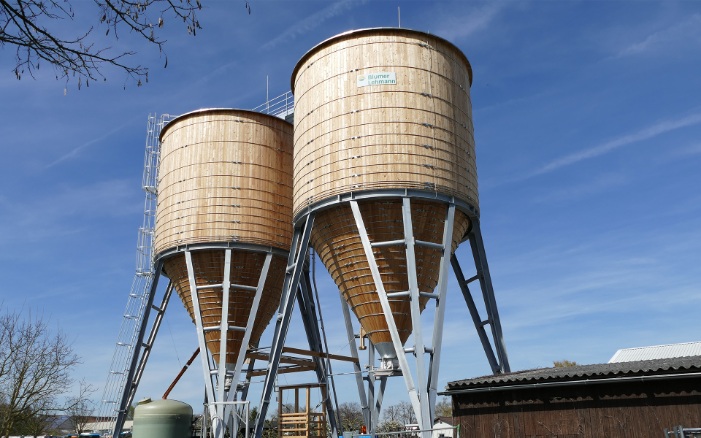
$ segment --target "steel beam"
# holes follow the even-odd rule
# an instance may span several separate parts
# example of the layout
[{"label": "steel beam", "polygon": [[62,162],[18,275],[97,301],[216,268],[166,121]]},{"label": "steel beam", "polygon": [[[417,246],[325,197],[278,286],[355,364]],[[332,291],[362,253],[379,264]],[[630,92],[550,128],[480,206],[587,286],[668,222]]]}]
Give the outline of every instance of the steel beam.
[{"label": "steel beam", "polygon": [[501,325],[495,298],[485,250],[481,233],[479,218],[472,219],[472,228],[469,234],[469,238],[474,260],[483,294],[486,309],[495,345],[497,357],[499,358],[500,372],[510,372],[510,367],[503,337]]},{"label": "steel beam", "polygon": [[[128,409],[132,402],[147,360],[150,353],[150,348],[146,349],[149,352],[142,356],[143,341],[150,318],[150,312],[152,308],[162,267],[162,262],[158,261],[154,267],[154,276],[149,289],[146,306],[135,344],[132,345],[132,357],[122,396],[114,429],[113,436],[119,436],[128,412]],[[158,321],[158,326],[152,329],[150,337],[155,340],[162,317],[162,312]],[[168,299],[164,300],[163,306],[167,304],[170,297],[167,288],[166,292]],[[136,380],[133,378],[139,369]]]},{"label": "steel beam", "polygon": [[449,261],[452,251],[452,239],[454,227],[455,209],[455,204],[448,204],[442,241],[442,250],[439,267],[438,293],[437,294],[435,315],[433,324],[432,349],[429,360],[428,397],[428,403],[430,407],[430,425],[432,428],[435,415],[435,407],[438,377],[442,347],[443,330],[446,305],[449,268]]},{"label": "steel beam", "polygon": [[305,219],[303,225],[299,227],[295,226],[282,292],[271,349],[269,354],[268,369],[264,383],[258,415],[255,424],[255,437],[262,436],[264,423],[277,373],[283,348],[289,327],[289,323],[294,305],[294,295],[298,287],[306,259],[311,230],[314,222],[314,214],[310,214]]},{"label": "steel beam", "polygon": [[415,412],[420,414],[421,410],[419,396],[412,376],[410,370],[404,349],[399,336],[386,292],[372,248],[357,201],[351,200],[349,202],[356,224],[365,254],[382,308],[399,364],[402,370],[410,401]]}]

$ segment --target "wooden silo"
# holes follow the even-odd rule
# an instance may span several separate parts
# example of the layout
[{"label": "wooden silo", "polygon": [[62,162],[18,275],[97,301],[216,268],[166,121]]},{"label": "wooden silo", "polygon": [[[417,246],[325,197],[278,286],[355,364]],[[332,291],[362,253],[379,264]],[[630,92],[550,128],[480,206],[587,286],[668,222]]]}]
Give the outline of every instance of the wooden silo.
[{"label": "wooden silo", "polygon": [[[268,272],[251,332],[248,344],[256,344],[278,306],[291,239],[292,155],[292,126],[282,119],[250,111],[225,109],[207,109],[193,112],[177,117],[162,129],[155,239],[156,258],[162,261],[164,273],[170,278],[193,321],[199,319],[207,347],[217,363],[222,350],[226,353],[225,363],[228,368],[237,362],[243,340],[266,256],[271,255]],[[228,281],[230,285],[229,299],[224,303],[222,284]],[[221,346],[223,319],[226,319],[226,347]],[[191,280],[198,286],[196,295],[192,293]],[[191,257],[191,266],[189,270],[187,256]],[[226,268],[229,272],[228,278],[223,278]],[[193,296],[197,296],[199,303],[193,303]],[[229,262],[225,250],[231,251]]]},{"label": "wooden silo", "polygon": [[[478,206],[477,181],[470,97],[471,67],[465,55],[451,43],[439,37],[407,29],[383,28],[348,32],[322,42],[302,57],[292,74],[292,88],[295,95],[294,170],[294,213],[296,219],[313,211],[316,215],[310,241],[372,342],[385,358],[396,355],[378,294],[350,205],[333,201],[344,196],[357,198],[370,242],[398,241],[405,237],[402,197],[409,192],[414,240],[441,244],[448,205],[456,199],[461,206],[456,213],[449,252],[454,252],[470,227],[470,215],[476,215]],[[411,289],[405,246],[374,247],[373,251],[401,341],[405,342],[412,332],[411,297],[403,293]],[[417,287],[420,292],[433,292],[438,282],[441,251],[434,246],[417,246],[414,253]],[[424,308],[428,299],[425,294],[420,296],[420,309]]]}]

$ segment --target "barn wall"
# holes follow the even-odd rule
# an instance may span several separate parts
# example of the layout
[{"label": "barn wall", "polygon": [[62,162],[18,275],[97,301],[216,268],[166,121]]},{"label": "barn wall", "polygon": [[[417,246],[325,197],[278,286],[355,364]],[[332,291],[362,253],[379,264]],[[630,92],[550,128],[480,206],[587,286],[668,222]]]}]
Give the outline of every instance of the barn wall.
[{"label": "barn wall", "polygon": [[503,438],[601,438],[607,437],[624,438],[661,438],[664,429],[679,425],[687,427],[701,427],[701,379],[690,379],[662,382],[624,383],[536,389],[453,395],[453,413],[455,421],[460,423],[460,438],[478,437]]}]

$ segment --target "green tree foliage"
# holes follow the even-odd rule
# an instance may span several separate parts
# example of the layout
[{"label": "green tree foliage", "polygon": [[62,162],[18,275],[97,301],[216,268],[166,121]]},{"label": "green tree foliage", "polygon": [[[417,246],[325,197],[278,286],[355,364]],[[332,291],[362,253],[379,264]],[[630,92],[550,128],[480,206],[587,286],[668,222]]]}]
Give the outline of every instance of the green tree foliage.
[{"label": "green tree foliage", "polygon": [[340,426],[344,432],[347,431],[358,431],[364,424],[364,420],[360,404],[356,402],[349,403],[349,402],[339,404],[337,413],[340,422]]},{"label": "green tree foliage", "polygon": [[452,417],[452,400],[446,397],[444,397],[436,403],[435,410],[435,417]]}]

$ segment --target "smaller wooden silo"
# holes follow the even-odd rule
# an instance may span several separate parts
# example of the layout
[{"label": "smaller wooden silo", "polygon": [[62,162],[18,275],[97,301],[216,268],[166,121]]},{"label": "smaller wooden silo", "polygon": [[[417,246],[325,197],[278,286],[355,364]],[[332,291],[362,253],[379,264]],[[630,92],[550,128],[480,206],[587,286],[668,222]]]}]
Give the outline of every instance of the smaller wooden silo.
[{"label": "smaller wooden silo", "polygon": [[[225,261],[224,248],[232,250],[229,283],[249,287],[231,291],[228,306],[229,326],[246,327],[256,287],[267,252],[272,251],[273,256],[249,344],[256,344],[278,307],[291,240],[292,176],[292,125],[279,118],[250,111],[226,109],[208,109],[193,112],[177,117],[165,126],[160,135],[161,142],[155,236],[155,258],[162,260],[164,273],[170,278],[191,317],[195,318],[184,250],[191,252],[195,282],[198,286],[222,283]],[[211,288],[198,291],[199,305],[203,327],[218,327],[222,319],[222,289]],[[235,364],[244,333],[235,330],[227,332],[226,365]],[[209,330],[204,333],[207,347],[218,362],[220,352],[220,331]]]}]

